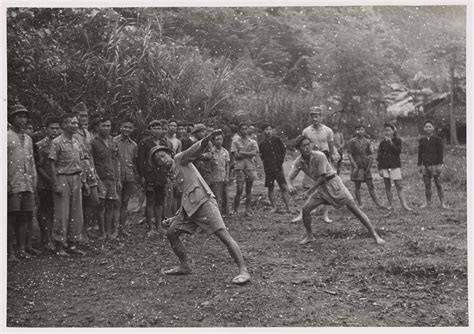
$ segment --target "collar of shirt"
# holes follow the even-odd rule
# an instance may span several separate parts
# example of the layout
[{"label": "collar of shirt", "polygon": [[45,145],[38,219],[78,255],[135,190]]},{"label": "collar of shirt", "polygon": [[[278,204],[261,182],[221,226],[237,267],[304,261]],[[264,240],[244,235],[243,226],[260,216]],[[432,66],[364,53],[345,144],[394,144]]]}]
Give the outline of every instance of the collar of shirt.
[{"label": "collar of shirt", "polygon": [[119,135],[115,138],[117,138],[121,141],[125,141],[132,142],[132,139],[129,137],[127,137],[122,134]]},{"label": "collar of shirt", "polygon": [[59,135],[61,136],[61,140],[65,142],[72,143],[73,143],[75,139],[73,138],[75,137],[71,137],[71,139],[67,138],[64,134]]}]

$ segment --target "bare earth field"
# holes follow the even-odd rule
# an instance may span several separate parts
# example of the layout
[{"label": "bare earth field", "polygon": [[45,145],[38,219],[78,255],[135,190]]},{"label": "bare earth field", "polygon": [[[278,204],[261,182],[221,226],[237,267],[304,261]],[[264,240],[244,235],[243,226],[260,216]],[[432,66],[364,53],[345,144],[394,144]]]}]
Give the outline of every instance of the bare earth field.
[{"label": "bare earth field", "polygon": [[[131,236],[127,240],[101,242],[96,240],[86,247],[87,255],[62,258],[46,254],[18,263],[8,263],[7,300],[7,327],[145,327],[299,326],[468,326],[466,176],[465,150],[447,153],[446,163],[450,166],[443,177],[448,209],[440,210],[435,190],[432,209],[418,209],[424,200],[423,184],[415,169],[414,156],[402,158],[402,167],[409,205],[416,209],[415,213],[402,212],[394,189],[396,211],[387,217],[387,212],[374,208],[364,184],[362,191],[365,211],[388,244],[377,246],[360,223],[345,209],[331,211],[332,224],[325,224],[319,216],[313,216],[313,226],[317,241],[305,246],[297,244],[303,233],[302,223],[289,223],[294,215],[282,213],[270,214],[263,179],[257,182],[253,195],[255,216],[246,220],[243,216],[225,218],[228,229],[240,245],[252,276],[252,281],[245,286],[234,286],[229,282],[236,273],[236,268],[225,248],[216,238],[199,233],[184,239],[192,261],[193,274],[185,277],[169,277],[160,273],[161,269],[175,265],[177,261],[166,240],[159,236],[145,238],[145,226],[136,224],[141,216],[132,214]],[[377,194],[386,203],[382,180],[374,174]],[[343,171],[343,180],[353,193],[353,185],[348,179],[348,168]],[[298,208],[303,202],[298,196],[292,197]]]}]

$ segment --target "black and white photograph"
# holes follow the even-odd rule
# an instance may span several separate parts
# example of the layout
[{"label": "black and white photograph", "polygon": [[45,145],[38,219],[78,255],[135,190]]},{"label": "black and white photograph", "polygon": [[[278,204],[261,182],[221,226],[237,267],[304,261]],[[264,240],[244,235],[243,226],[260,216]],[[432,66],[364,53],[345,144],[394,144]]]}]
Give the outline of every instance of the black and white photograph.
[{"label": "black and white photograph", "polygon": [[472,233],[468,227],[468,107],[472,93],[472,5],[468,1],[320,2],[260,4],[214,3],[67,2],[41,3],[7,1],[2,4],[2,124],[4,161],[2,172],[8,191],[2,195],[3,228],[2,325],[3,331],[70,328],[171,329],[307,328],[349,330],[379,327],[430,328],[470,331],[474,328],[469,310]]}]

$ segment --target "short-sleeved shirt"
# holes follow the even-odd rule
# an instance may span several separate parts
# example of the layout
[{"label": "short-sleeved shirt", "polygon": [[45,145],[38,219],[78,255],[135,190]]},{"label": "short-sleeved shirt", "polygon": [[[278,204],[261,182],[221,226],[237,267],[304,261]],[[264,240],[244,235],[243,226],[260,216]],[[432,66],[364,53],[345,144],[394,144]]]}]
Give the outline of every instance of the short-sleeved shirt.
[{"label": "short-sleeved shirt", "polygon": [[116,167],[119,162],[119,151],[117,143],[111,137],[105,140],[99,137],[97,137],[92,140],[91,146],[91,150],[95,165],[95,168],[100,180],[120,180],[120,175],[116,175]]},{"label": "short-sleeved shirt", "polygon": [[230,161],[230,156],[228,151],[223,147],[219,150],[214,146],[211,151],[212,158],[211,161],[211,165],[210,182],[224,182],[226,177],[226,166]]},{"label": "short-sleeved shirt", "polygon": [[311,151],[310,155],[309,162],[308,162],[300,155],[295,161],[291,169],[289,176],[290,179],[294,179],[300,171],[302,171],[314,180],[316,180],[323,175],[327,177],[335,174],[335,172],[328,160],[325,154],[319,151]]},{"label": "short-sleeved shirt", "polygon": [[265,173],[277,172],[282,170],[282,166],[284,159],[286,151],[285,147],[283,143],[280,138],[273,136],[268,139],[264,139],[259,145],[260,156],[261,156],[264,167]]},{"label": "short-sleeved shirt", "polygon": [[74,174],[82,172],[82,162],[81,162],[84,158],[84,153],[81,145],[77,139],[73,138],[69,139],[63,134],[52,140],[51,151],[50,149],[49,159],[54,160],[56,168],[56,173],[66,175]]},{"label": "short-sleeved shirt", "polygon": [[[242,152],[251,152],[255,153],[255,155],[259,153],[258,146],[257,142],[251,138],[244,139],[240,137],[234,141],[233,140],[231,152],[233,153]],[[255,157],[251,158],[235,158],[235,165],[234,170],[249,170],[251,171],[256,170],[256,166]]]},{"label": "short-sleeved shirt", "polygon": [[332,129],[323,124],[318,124],[320,125],[316,128],[312,125],[311,125],[304,129],[302,134],[310,139],[312,145],[312,149],[317,148],[322,151],[328,151],[329,147],[328,142],[334,141],[334,135]]},{"label": "short-sleeved shirt", "polygon": [[129,137],[126,137],[121,134],[113,138],[118,147],[120,164],[121,180],[123,182],[136,182],[137,178],[136,171],[136,161],[138,153],[138,147],[136,142]]},{"label": "short-sleeved shirt", "polygon": [[11,194],[23,192],[29,192],[33,193],[36,185],[37,176],[34,158],[33,145],[32,139],[27,135],[10,130],[7,131],[7,148],[8,170],[8,186],[7,193]]},{"label": "short-sleeved shirt", "polygon": [[369,156],[373,154],[370,143],[366,138],[353,137],[348,144],[348,153],[351,154],[355,162],[359,168],[366,168]]},{"label": "short-sleeved shirt", "polygon": [[[40,168],[49,176],[53,175],[52,174],[51,167],[49,157],[51,150],[52,141],[50,137],[47,136],[35,144],[37,153],[38,160],[36,162],[37,169]],[[47,190],[51,189],[52,185],[43,178],[41,174],[38,173],[38,189],[42,189]]]}]

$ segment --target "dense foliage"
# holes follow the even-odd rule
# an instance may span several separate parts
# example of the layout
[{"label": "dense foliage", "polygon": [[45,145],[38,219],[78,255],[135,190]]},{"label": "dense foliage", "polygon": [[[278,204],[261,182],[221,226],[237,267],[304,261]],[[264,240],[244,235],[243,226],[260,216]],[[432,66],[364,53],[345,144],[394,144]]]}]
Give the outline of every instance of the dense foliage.
[{"label": "dense foliage", "polygon": [[[226,122],[249,118],[256,122],[271,121],[289,136],[296,135],[307,122],[306,111],[311,104],[324,104],[328,106],[328,122],[350,121],[362,117],[376,123],[382,120],[380,105],[388,83],[413,84],[413,78],[420,72],[433,77],[438,91],[445,91],[449,84],[449,69],[455,59],[457,81],[465,84],[465,6],[427,6],[423,7],[308,7],[244,8],[90,8],[83,9],[11,8],[7,12],[8,36],[8,103],[20,102],[35,112],[38,120],[46,114],[69,110],[76,102],[83,101],[96,112],[107,112],[117,119],[129,113],[142,124],[152,118],[173,116],[194,121]],[[455,98],[465,104],[461,94]]]}]

